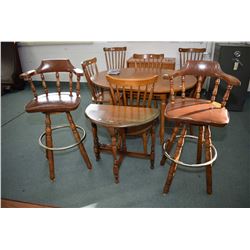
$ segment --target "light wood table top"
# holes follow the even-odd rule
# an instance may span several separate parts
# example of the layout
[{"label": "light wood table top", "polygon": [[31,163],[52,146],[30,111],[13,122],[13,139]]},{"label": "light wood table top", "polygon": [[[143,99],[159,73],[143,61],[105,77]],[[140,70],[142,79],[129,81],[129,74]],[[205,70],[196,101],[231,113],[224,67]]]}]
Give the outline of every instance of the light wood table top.
[{"label": "light wood table top", "polygon": [[[166,94],[170,92],[170,81],[165,79],[163,79],[163,75],[166,74],[170,74],[174,72],[173,70],[168,70],[164,69],[160,70],[148,70],[142,69],[128,68],[124,68],[126,69],[121,69],[121,71],[119,75],[115,75],[114,77],[126,79],[140,79],[145,77],[149,77],[155,75],[159,75],[158,81],[156,83],[154,89],[154,94]],[[97,85],[104,88],[109,88],[109,85],[106,79],[107,71],[103,71],[92,77],[92,81]],[[193,87],[196,83],[197,79],[193,76],[188,76],[185,78],[186,82],[186,89],[189,89]],[[174,87],[175,91],[181,91],[181,79],[182,78],[178,77],[174,79]]]},{"label": "light wood table top", "polygon": [[86,116],[92,121],[98,124],[103,125],[107,127],[111,126],[112,127],[121,128],[137,126],[144,125],[154,120],[158,117],[160,113],[158,109],[140,107],[124,106],[106,105],[90,104],[85,111]]}]

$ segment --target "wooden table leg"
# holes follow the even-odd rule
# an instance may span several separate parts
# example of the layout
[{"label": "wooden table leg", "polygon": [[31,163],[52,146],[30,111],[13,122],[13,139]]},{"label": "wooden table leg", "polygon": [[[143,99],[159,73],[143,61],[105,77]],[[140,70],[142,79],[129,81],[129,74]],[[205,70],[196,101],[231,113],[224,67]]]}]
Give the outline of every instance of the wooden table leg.
[{"label": "wooden table leg", "polygon": [[108,130],[111,136],[111,140],[112,142],[111,144],[112,148],[112,152],[114,160],[113,168],[113,172],[115,179],[115,183],[118,184],[119,182],[119,166],[117,158],[117,145],[116,145],[117,143],[115,129],[113,128],[108,128]]},{"label": "wooden table leg", "polygon": [[92,127],[93,140],[94,144],[94,151],[96,159],[96,161],[99,161],[100,159],[100,145],[97,132],[97,125],[95,123],[91,123]]}]

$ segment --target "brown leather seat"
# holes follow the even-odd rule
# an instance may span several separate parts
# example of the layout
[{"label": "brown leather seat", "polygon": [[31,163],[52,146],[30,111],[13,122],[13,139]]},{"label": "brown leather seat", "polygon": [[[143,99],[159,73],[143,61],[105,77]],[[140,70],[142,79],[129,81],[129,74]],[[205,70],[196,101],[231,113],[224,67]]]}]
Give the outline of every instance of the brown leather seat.
[{"label": "brown leather seat", "polygon": [[72,93],[72,96],[70,96],[70,92],[61,92],[60,95],[57,93],[49,93],[47,97],[46,94],[44,94],[40,95],[36,98],[29,102],[25,107],[26,112],[32,113],[35,112],[62,112],[71,111],[77,109],[80,103],[80,97],[77,97],[76,93]]},{"label": "brown leather seat", "polygon": [[176,98],[174,103],[169,103],[166,108],[165,112],[165,116],[169,119],[176,122],[180,122],[185,120],[185,123],[196,125],[203,125],[224,126],[229,123],[229,113],[225,107],[221,108],[221,104],[217,102],[212,102],[208,100],[189,98],[181,99],[183,98]]}]

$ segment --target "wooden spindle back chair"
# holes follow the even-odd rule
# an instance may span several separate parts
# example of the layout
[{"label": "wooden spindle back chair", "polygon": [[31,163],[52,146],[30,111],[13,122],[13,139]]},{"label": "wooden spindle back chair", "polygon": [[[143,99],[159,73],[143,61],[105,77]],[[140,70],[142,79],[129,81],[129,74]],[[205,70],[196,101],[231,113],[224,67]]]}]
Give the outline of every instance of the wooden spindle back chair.
[{"label": "wooden spindle back chair", "polygon": [[163,60],[164,58],[164,54],[133,54],[133,58],[135,59],[135,68],[153,69],[161,69],[162,67]]},{"label": "wooden spindle back chair", "polygon": [[106,90],[106,91],[99,87],[95,84],[93,83],[92,78],[93,77],[98,73],[97,59],[96,58],[92,58],[84,61],[81,63],[87,82],[88,86],[92,96],[92,102],[97,103],[101,103],[99,104],[106,103],[110,103],[111,99],[110,96],[110,92]]},{"label": "wooden spindle back chair", "polygon": [[103,48],[104,54],[105,52],[105,57],[107,69],[108,71],[114,69],[120,69],[125,68],[125,64],[127,47],[116,47],[106,48],[107,47]]},{"label": "wooden spindle back chair", "polygon": [[[214,61],[193,61],[189,60],[182,68],[170,76],[170,100],[165,111],[165,116],[167,120],[175,122],[177,124],[172,133],[170,138],[164,145],[164,150],[161,165],[163,165],[168,157],[172,162],[164,188],[164,193],[168,193],[174,175],[178,164],[190,167],[206,167],[207,193],[212,194],[212,164],[216,158],[216,149],[212,144],[210,126],[223,127],[229,123],[229,115],[225,106],[230,94],[232,87],[240,85],[240,81],[236,78],[223,72],[220,67],[219,63]],[[185,137],[189,137],[194,138],[194,136],[187,135],[187,125],[198,126],[199,133],[198,134],[197,153],[196,164],[187,164],[179,161]],[[211,100],[201,99],[200,94],[202,81],[207,77],[215,78],[215,85],[211,96]],[[194,97],[188,97],[185,92],[185,75],[191,75],[198,76],[198,82],[196,86],[196,93]],[[176,77],[181,77],[182,81],[182,87],[181,96],[175,96],[173,80]],[[180,129],[182,134],[179,137],[176,150],[172,158],[169,153]],[[216,98],[219,86],[226,89],[222,100],[217,100]],[[205,158],[206,162],[201,163],[202,157],[202,147],[205,143]],[[214,156],[212,156],[212,148],[214,152]]]},{"label": "wooden spindle back chair", "polygon": [[159,76],[150,77],[142,79],[124,79],[118,78],[108,75],[106,77],[108,82],[109,82],[112,100],[112,104],[115,105],[131,106],[142,107],[151,107],[151,103],[153,95],[154,85],[158,77]]},{"label": "wooden spindle back chair", "polygon": [[[78,145],[79,149],[88,168],[91,170],[92,166],[82,142],[84,136],[80,137],[80,135],[76,128],[81,129],[85,135],[84,129],[79,126],[75,125],[70,112],[78,108],[80,104],[80,79],[83,74],[82,70],[74,67],[71,63],[69,59],[44,59],[38,68],[21,74],[20,77],[29,82],[35,99],[32,100],[26,105],[25,110],[30,113],[41,112],[45,114],[45,122],[46,128],[44,133],[39,137],[39,144],[46,149],[46,156],[49,162],[50,176],[51,181],[55,179],[54,166],[54,161],[53,150],[63,150]],[[50,114],[64,113],[66,113],[70,125],[67,127],[70,127],[77,143],[66,147],[58,148],[53,148],[52,131],[55,129],[61,128],[66,126],[51,127],[51,121]],[[66,74],[69,76],[68,85],[69,87],[67,92],[61,90],[60,74]],[[50,88],[45,76],[54,74],[55,78],[56,92],[50,92]],[[44,94],[39,95],[36,87],[33,81],[34,76],[40,76],[41,81],[44,92]],[[45,135],[46,146],[42,144],[42,138]],[[74,84],[73,79],[74,75],[76,78],[76,84]]]},{"label": "wooden spindle back chair", "polygon": [[203,60],[204,58],[204,53],[206,52],[206,48],[179,48],[180,64],[180,68],[182,68],[187,61],[190,60],[196,61],[199,60]]}]

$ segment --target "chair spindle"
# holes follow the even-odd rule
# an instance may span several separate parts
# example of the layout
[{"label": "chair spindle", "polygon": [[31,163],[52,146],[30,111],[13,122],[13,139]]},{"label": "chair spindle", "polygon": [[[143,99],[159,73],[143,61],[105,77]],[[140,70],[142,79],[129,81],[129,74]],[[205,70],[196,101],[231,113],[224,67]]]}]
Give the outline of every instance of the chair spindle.
[{"label": "chair spindle", "polygon": [[48,96],[48,92],[49,94],[48,90],[44,75],[45,74],[40,74],[41,79],[42,81],[42,85],[44,89],[46,96]]}]

